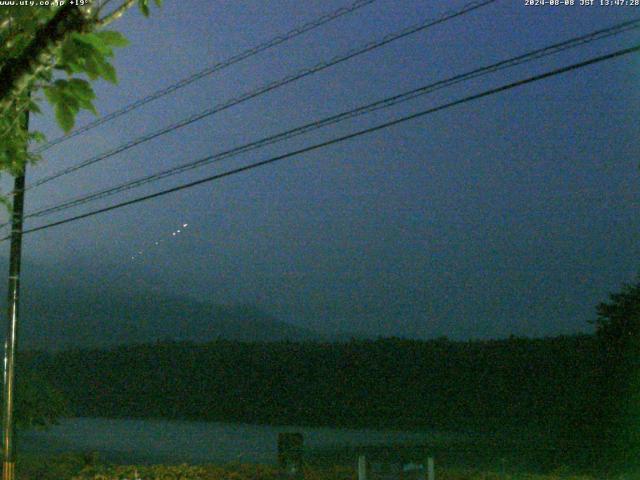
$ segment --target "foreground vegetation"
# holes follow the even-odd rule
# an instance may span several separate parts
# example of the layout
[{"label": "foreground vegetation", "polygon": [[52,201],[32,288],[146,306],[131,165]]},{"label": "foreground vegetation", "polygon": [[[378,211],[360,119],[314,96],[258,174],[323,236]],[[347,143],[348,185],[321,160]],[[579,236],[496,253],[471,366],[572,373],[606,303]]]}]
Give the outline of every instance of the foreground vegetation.
[{"label": "foreground vegetation", "polygon": [[[282,475],[276,467],[268,465],[236,464],[195,466],[189,465],[111,465],[95,463],[95,458],[77,455],[63,455],[46,458],[27,457],[20,460],[18,467],[18,480],[175,480],[282,480]],[[436,476],[439,480],[595,480],[596,477],[572,475],[559,471],[544,475],[503,473],[499,472],[455,469],[437,469]],[[315,465],[309,465],[304,468],[304,480],[357,480],[356,466],[334,466],[326,467]]]}]

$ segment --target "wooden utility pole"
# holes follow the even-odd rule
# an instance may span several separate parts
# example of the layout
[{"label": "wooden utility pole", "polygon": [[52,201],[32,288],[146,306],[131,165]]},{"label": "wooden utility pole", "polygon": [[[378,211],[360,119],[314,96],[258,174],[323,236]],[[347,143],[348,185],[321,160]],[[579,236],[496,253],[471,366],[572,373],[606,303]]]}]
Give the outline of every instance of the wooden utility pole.
[{"label": "wooden utility pole", "polygon": [[[14,179],[12,219],[11,226],[9,270],[8,285],[8,312],[4,359],[2,411],[2,453],[3,457],[2,474],[2,480],[14,480],[15,472],[14,429],[15,425],[14,414],[15,392],[15,358],[17,346],[17,335],[19,304],[19,281],[20,277],[24,200],[25,177],[26,161],[20,172]],[[29,115],[28,110],[24,115],[22,127],[28,132]]]}]

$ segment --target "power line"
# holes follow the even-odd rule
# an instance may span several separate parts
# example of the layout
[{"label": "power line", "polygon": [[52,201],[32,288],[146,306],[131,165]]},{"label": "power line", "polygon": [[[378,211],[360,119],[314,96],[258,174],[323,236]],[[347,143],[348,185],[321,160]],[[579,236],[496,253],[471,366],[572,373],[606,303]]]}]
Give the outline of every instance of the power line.
[{"label": "power line", "polygon": [[67,134],[54,139],[36,149],[34,153],[41,153],[58,144],[126,114],[150,102],[170,94],[203,78],[288,41],[375,2],[376,0],[358,0],[349,6],[340,8],[316,19],[293,29],[284,34],[276,36],[265,42],[241,52],[229,58],[209,66],[162,89],[156,91]]},{"label": "power line", "polygon": [[[61,225],[162,196],[247,171],[299,155],[371,133],[459,105],[544,79],[628,54],[640,51],[640,44],[632,47],[614,52],[550,71],[498,87],[435,107],[390,121],[346,135],[277,156],[268,159],[194,181],[147,195],[51,223],[26,230],[22,233],[27,234]],[[6,240],[10,237],[5,236],[0,241]]]},{"label": "power line", "polygon": [[[167,95],[198,80],[235,64],[245,59],[267,50],[321,26],[370,4],[378,0],[358,0],[348,7],[343,7],[320,17],[316,20],[297,27],[282,35],[277,36],[259,45],[244,51],[234,56],[210,66],[169,86],[152,93],[147,96],[106,115],[84,126],[50,141],[34,150],[34,154],[39,154],[64,141],[93,129],[105,123],[128,113],[150,102]],[[18,116],[27,109],[29,105],[25,105],[18,111]],[[11,132],[11,128],[9,128],[0,134],[0,138]]]},{"label": "power line", "polygon": [[193,115],[174,124],[128,142],[112,149],[104,153],[52,174],[27,186],[26,190],[37,187],[50,181],[78,170],[103,160],[141,144],[186,126],[219,112],[316,73],[403,38],[444,22],[448,21],[495,2],[496,0],[482,0],[469,3],[458,11],[446,13],[436,19],[429,19],[401,31],[386,36],[380,40],[372,42],[325,62],[321,62],[315,66],[303,70],[244,94],[240,96],[201,112]]},{"label": "power line", "polygon": [[442,80],[335,115],[274,135],[222,152],[216,155],[181,165],[153,174],[120,184],[100,191],[70,199],[56,205],[27,213],[26,218],[45,216],[141,186],[165,178],[248,152],[256,149],[301,135],[317,129],[378,110],[389,107],[455,84],[539,59],[604,38],[619,34],[640,27],[640,18],[621,23],[514,57]]}]

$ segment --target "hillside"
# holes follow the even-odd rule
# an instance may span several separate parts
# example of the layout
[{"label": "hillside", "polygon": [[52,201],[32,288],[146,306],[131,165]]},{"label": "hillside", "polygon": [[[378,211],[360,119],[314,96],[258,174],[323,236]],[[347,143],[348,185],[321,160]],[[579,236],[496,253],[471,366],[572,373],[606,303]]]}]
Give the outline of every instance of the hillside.
[{"label": "hillside", "polygon": [[[24,295],[21,306],[20,343],[22,348],[57,350],[68,348],[104,348],[118,345],[144,343],[162,340],[194,341],[203,342],[220,338],[242,341],[278,341],[282,340],[301,341],[321,338],[316,332],[281,321],[250,305],[229,305],[209,304],[186,298],[178,298],[155,292],[131,293],[111,287],[103,287],[99,290],[76,284],[43,284],[29,290],[28,295]],[[2,309],[7,301],[2,297]]]}]

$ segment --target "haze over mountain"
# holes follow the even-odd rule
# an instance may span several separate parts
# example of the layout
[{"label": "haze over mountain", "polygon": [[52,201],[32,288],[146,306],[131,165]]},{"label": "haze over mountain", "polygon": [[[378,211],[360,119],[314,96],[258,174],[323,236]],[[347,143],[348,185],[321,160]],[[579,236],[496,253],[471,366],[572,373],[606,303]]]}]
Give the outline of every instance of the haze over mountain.
[{"label": "haze over mountain", "polygon": [[[328,339],[324,335],[307,328],[292,325],[277,319],[254,306],[246,304],[224,305],[204,302],[156,291],[133,288],[126,282],[103,278],[97,284],[95,272],[88,272],[82,277],[67,277],[41,265],[36,268],[29,265],[26,270],[38,275],[28,274],[22,290],[19,341],[21,349],[60,349],[78,347],[106,347],[123,344],[142,343],[171,339],[203,342],[219,338],[244,341],[263,341]],[[2,295],[2,320],[3,330],[6,320],[6,295]]]},{"label": "haze over mountain", "polygon": [[[368,302],[351,302],[351,315],[336,306],[348,296],[353,286],[346,280],[329,284],[321,278],[306,279],[310,286],[300,293],[296,301],[305,308],[277,308],[288,304],[292,291],[277,286],[277,272],[270,278],[257,277],[250,272],[240,271],[220,276],[222,268],[207,270],[208,277],[205,281],[176,270],[180,266],[149,263],[147,271],[137,272],[124,262],[114,264],[107,259],[79,254],[69,258],[51,258],[46,261],[27,257],[23,264],[21,283],[21,317],[19,329],[19,349],[63,349],[75,347],[107,347],[115,345],[153,342],[157,340],[181,340],[205,342],[219,338],[246,341],[312,340],[331,341],[385,337],[419,338],[424,339],[446,336],[453,339],[506,337],[482,328],[480,320],[498,322],[496,313],[482,309],[462,319],[468,323],[475,318],[477,326],[464,336],[454,325],[458,316],[452,311],[445,315],[436,310],[425,312],[422,327],[411,320],[411,308],[426,301],[416,292],[412,302],[400,298],[403,284],[390,282],[385,288],[398,293],[395,305],[383,305],[373,289]],[[532,306],[528,323],[551,317],[558,323],[553,334],[572,334],[560,325],[566,318],[561,311],[548,311]],[[467,294],[469,289],[448,292],[445,285],[439,285],[443,298],[451,300],[453,295]],[[0,282],[0,307],[4,310],[6,303],[6,280]],[[233,288],[243,282],[253,283],[253,289],[235,294]],[[522,337],[524,332],[514,324],[505,331]],[[0,272],[7,272],[7,259],[0,257]],[[545,331],[532,330],[523,336],[544,336]],[[320,297],[313,295],[312,285],[326,292]],[[0,311],[0,328],[5,329],[6,314]],[[497,298],[488,303],[485,298],[481,304],[490,308],[498,303]],[[369,327],[357,320],[359,315],[370,319]],[[518,297],[510,296],[499,300],[508,303],[516,301]]]}]

